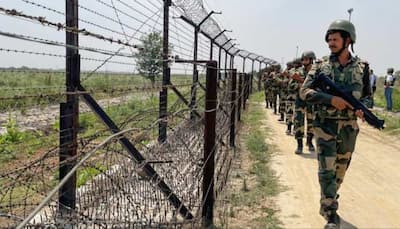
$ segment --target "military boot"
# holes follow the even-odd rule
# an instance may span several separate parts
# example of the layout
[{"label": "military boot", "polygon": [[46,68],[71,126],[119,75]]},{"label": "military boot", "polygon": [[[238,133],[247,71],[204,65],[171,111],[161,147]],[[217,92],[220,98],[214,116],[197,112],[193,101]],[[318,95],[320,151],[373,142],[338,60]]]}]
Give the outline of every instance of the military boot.
[{"label": "military boot", "polygon": [[303,141],[300,137],[300,139],[297,139],[297,149],[295,150],[295,154],[302,154],[303,152]]},{"label": "military boot", "polygon": [[292,135],[291,134],[292,130],[291,132],[292,127],[292,123],[288,123],[287,126],[286,134],[288,135]]},{"label": "military boot", "polygon": [[339,214],[338,216],[336,212],[334,212],[328,216],[327,223],[324,227],[324,229],[340,229],[340,219]]},{"label": "military boot", "polygon": [[308,134],[307,137],[307,143],[306,143],[308,148],[310,152],[315,152],[315,147],[314,147],[312,142],[313,136],[313,134]]},{"label": "military boot", "polygon": [[282,113],[280,113],[280,119],[277,120],[279,121],[284,121],[284,114]]},{"label": "military boot", "polygon": [[274,114],[277,114],[277,106],[275,105],[274,107],[273,103],[271,106],[273,106],[274,112]]}]

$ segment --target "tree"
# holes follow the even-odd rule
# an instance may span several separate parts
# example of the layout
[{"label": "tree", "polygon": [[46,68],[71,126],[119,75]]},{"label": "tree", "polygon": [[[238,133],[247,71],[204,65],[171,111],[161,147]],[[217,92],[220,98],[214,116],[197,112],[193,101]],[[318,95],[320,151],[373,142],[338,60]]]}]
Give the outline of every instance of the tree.
[{"label": "tree", "polygon": [[163,41],[162,37],[160,33],[155,31],[141,37],[142,44],[139,47],[139,51],[136,55],[135,53],[137,68],[140,74],[145,78],[149,79],[154,87],[155,80],[160,77],[160,74],[162,71],[163,64],[162,59],[163,61],[162,55]]}]

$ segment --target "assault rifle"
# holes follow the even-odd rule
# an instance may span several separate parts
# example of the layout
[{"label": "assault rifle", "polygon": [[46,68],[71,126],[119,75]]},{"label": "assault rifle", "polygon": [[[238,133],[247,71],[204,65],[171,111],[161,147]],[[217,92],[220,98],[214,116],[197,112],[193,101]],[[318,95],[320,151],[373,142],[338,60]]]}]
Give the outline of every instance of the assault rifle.
[{"label": "assault rifle", "polygon": [[347,92],[336,85],[325,75],[321,73],[319,73],[314,80],[311,86],[311,88],[318,88],[324,92],[332,95],[341,97],[343,99],[353,106],[354,110],[362,110],[364,114],[364,117],[368,124],[378,129],[383,129],[384,127],[384,123],[385,121],[378,118],[362,103],[351,95],[351,92]]}]

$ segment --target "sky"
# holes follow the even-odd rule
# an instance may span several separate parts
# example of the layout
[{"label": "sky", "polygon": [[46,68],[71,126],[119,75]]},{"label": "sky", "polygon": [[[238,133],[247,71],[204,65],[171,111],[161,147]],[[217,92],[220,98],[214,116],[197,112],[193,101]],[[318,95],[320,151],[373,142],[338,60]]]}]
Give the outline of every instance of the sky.
[{"label": "sky", "polygon": [[385,74],[388,67],[392,67],[396,70],[400,70],[400,0],[339,0],[333,1],[317,0],[203,0],[207,10],[221,11],[222,15],[214,15],[215,20],[220,23],[222,28],[233,29],[229,36],[236,38],[241,48],[275,60],[279,62],[286,62],[293,59],[296,55],[300,56],[303,51],[310,50],[314,51],[319,58],[330,53],[327,45],[324,40],[325,33],[330,23],[337,19],[349,19],[348,9],[352,8],[351,21],[356,27],[357,40],[354,48],[355,54],[369,62],[371,67],[377,75],[381,76]]},{"label": "sky", "polygon": [[[338,0],[334,1],[318,0],[198,0],[204,2],[205,8],[209,11],[222,11],[221,15],[214,14],[213,18],[219,23],[222,29],[234,30],[227,36],[237,39],[234,43],[239,43],[239,48],[285,63],[300,55],[303,51],[310,50],[314,51],[318,58],[329,54],[329,50],[324,40],[325,33],[330,23],[337,19],[348,19],[349,15],[347,11],[350,7],[354,9],[351,15],[351,20],[356,27],[357,39],[354,49],[356,55],[369,62],[371,67],[377,75],[384,76],[388,67],[392,67],[396,70],[400,70],[400,31],[399,27],[400,17],[400,0]],[[51,40],[63,41],[65,36],[63,31],[56,31],[55,29],[0,14],[0,31],[11,32],[45,38]],[[65,62],[63,58],[33,55],[7,53],[0,50],[0,67],[19,66],[32,66],[42,68],[50,67],[56,69],[65,68]],[[55,22],[64,22],[64,16],[34,6],[22,0],[0,0],[0,6],[7,8],[15,8],[31,15],[45,15],[46,19]],[[34,44],[0,36],[0,48],[7,48],[64,55],[66,49]],[[108,10],[97,1],[93,0],[79,0],[80,5],[93,9],[97,12],[105,14],[115,19],[115,12]],[[120,30],[119,25],[112,25],[101,18],[80,8],[81,17],[106,27],[110,27],[115,30]],[[93,46],[110,50],[117,50],[118,46],[102,43],[89,38],[80,38],[81,45]],[[63,12],[65,1],[43,0],[32,0],[32,2],[40,3]],[[103,70],[111,69],[125,71],[132,70],[132,66],[111,63],[104,66]],[[155,0],[144,0],[138,1],[124,0],[136,8],[142,2],[155,9],[161,5],[153,7],[150,2],[162,2]],[[99,63],[83,59],[81,67],[85,69],[95,69]],[[102,59],[106,57],[88,53],[82,52],[84,57]],[[120,14],[120,19],[135,27],[132,23],[132,18]],[[91,31],[100,31],[100,28],[81,23],[84,27]],[[242,61],[237,57],[236,66],[241,69]],[[128,62],[126,59],[114,57],[114,61]],[[159,21],[163,19],[154,14],[153,19]],[[251,63],[247,62],[246,70],[250,70]],[[118,6],[127,12],[131,9]],[[136,18],[141,15],[137,12],[133,12]],[[137,8],[138,12],[146,10]],[[101,0],[107,3],[111,0]],[[140,33],[135,35],[140,38]],[[129,53],[129,49],[123,51]],[[113,34],[107,36],[117,36]]]}]

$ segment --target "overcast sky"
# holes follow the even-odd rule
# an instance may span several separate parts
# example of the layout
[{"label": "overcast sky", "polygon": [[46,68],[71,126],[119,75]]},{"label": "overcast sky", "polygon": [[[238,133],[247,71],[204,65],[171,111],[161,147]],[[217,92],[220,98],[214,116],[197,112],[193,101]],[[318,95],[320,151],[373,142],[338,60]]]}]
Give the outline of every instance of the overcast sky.
[{"label": "overcast sky", "polygon": [[236,38],[241,48],[273,59],[280,62],[286,62],[294,58],[298,47],[298,55],[307,50],[313,50],[319,58],[330,53],[324,39],[324,35],[330,23],[336,19],[348,19],[349,15],[347,11],[350,7],[354,9],[351,15],[351,20],[356,27],[357,39],[354,49],[356,55],[367,60],[378,75],[385,74],[387,67],[392,67],[396,70],[400,70],[400,0],[339,0],[333,1],[317,0],[205,0],[206,9],[218,11],[222,11],[223,15],[214,15],[215,19],[225,28],[234,30],[229,36]]},{"label": "overcast sky", "polygon": [[[348,19],[349,15],[347,11],[350,7],[354,9],[350,19],[356,25],[357,41],[355,47],[355,54],[368,61],[378,75],[383,75],[388,67],[392,67],[396,70],[400,70],[400,25],[400,0],[338,0],[334,1],[316,0],[203,0],[207,10],[221,11],[223,15],[213,15],[222,28],[233,30],[228,36],[238,39],[235,42],[240,44],[239,48],[285,63],[296,56],[296,50],[299,57],[304,50],[313,50],[319,58],[330,53],[324,38],[325,33],[330,23],[336,19]],[[12,17],[1,15],[0,31],[4,31],[62,41],[64,40],[64,32]],[[63,58],[32,55],[7,53],[3,51],[0,54],[0,66],[19,66],[24,65],[38,67],[64,68],[65,64]],[[56,22],[64,22],[64,16],[37,7],[20,0],[0,0],[0,7],[13,8],[32,15],[45,15],[46,19]],[[0,36],[0,47],[64,55],[65,49],[34,44]],[[95,0],[80,0],[80,5],[93,8],[97,11],[115,18],[114,11],[108,11]],[[104,26],[112,26],[95,15],[84,10],[80,9],[81,17],[86,20],[93,21]],[[34,0],[62,12],[64,8],[65,1],[57,0]],[[88,45],[103,48],[105,43],[99,43],[93,39],[82,37],[80,41],[82,46]],[[133,69],[128,65],[118,65],[108,64],[104,68],[123,70]],[[98,66],[98,62],[82,61],[82,69],[92,69]],[[93,28],[85,23],[80,23],[83,27],[95,32],[102,31],[97,27]],[[148,4],[148,0],[133,1],[124,0],[128,3],[137,7],[139,2]],[[136,28],[131,19],[120,15],[126,23]],[[107,43],[105,49],[115,50],[119,47],[114,47]],[[113,25],[112,29],[119,30],[119,25]],[[82,51],[84,57],[91,57],[90,55]],[[241,66],[241,60],[237,59],[237,64]],[[154,18],[158,20],[160,16],[155,15]],[[98,55],[94,58],[106,58]],[[115,33],[108,36],[116,37]],[[112,59],[118,62],[118,57]],[[132,12],[137,17],[138,13]],[[128,13],[131,9],[125,9]],[[126,58],[120,60],[126,62]]]}]

